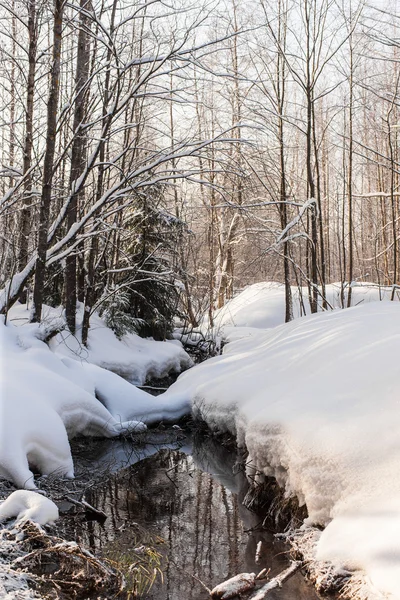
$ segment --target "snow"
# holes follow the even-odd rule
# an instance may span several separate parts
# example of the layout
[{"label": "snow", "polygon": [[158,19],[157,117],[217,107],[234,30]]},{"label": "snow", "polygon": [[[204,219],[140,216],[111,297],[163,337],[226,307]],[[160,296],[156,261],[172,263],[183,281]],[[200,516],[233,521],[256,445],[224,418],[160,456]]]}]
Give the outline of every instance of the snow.
[{"label": "snow", "polygon": [[175,401],[191,401],[195,415],[202,417],[213,430],[236,433],[239,444],[247,447],[249,454],[247,464],[248,474],[261,481],[265,475],[274,476],[289,496],[296,495],[301,503],[306,503],[309,516],[303,527],[325,526],[317,546],[317,559],[331,561],[339,568],[358,569],[380,593],[400,600],[399,576],[400,570],[400,380],[400,306],[396,302],[370,302],[374,292],[359,286],[366,301],[351,309],[331,311],[298,319],[269,330],[261,330],[226,346],[223,355],[205,362],[183,374],[164,396]]},{"label": "snow", "polygon": [[[192,366],[192,361],[181,345],[174,340],[165,342],[151,339],[144,339],[132,333],[126,334],[120,341],[112,330],[107,327],[101,317],[96,313],[91,316],[87,348],[81,344],[81,325],[83,314],[83,305],[79,305],[79,310],[77,316],[77,331],[75,337],[66,329],[50,340],[49,345],[53,352],[58,355],[93,364],[114,372],[135,385],[143,385],[147,378],[161,378],[172,372],[178,373]],[[43,310],[43,328],[65,321],[62,308],[52,308],[45,306]],[[16,304],[10,312],[10,321],[15,324],[26,323],[29,319],[29,312],[24,305]]]},{"label": "snow", "polygon": [[[262,282],[248,286],[222,308],[217,311],[214,318],[216,331],[225,339],[232,341],[236,338],[254,334],[254,329],[270,329],[285,322],[285,288],[283,284],[272,282]],[[352,306],[381,300],[386,301],[390,300],[392,293],[392,287],[384,286],[362,282],[353,282],[351,286],[352,290]],[[300,288],[293,286],[291,288],[293,300],[293,317],[297,318],[311,313],[308,297],[308,291],[306,287]],[[334,283],[326,286],[326,299],[329,308],[342,308],[341,293],[341,283]],[[349,286],[344,286],[344,306],[347,306]],[[399,290],[396,290],[394,299],[399,301]],[[320,297],[319,302],[321,311],[322,300]]]},{"label": "snow", "polygon": [[[175,420],[190,410],[189,402],[165,402],[162,396],[154,397],[140,390],[111,371],[85,362],[77,356],[73,359],[61,350],[61,342],[56,347],[57,352],[53,352],[43,340],[48,325],[26,324],[26,312],[23,308],[22,317],[15,313],[11,315],[20,326],[16,327],[10,320],[5,327],[3,316],[0,322],[1,373],[0,416],[1,433],[0,440],[0,476],[12,481],[20,488],[35,488],[31,466],[43,474],[57,474],[68,477],[73,477],[74,472],[69,439],[79,434],[92,436],[113,437],[126,433],[141,431],[149,424],[162,420]],[[157,364],[160,373],[171,366],[171,359],[185,352],[175,344],[164,344],[168,351],[157,350],[157,345],[163,342],[153,342],[155,349],[152,364]],[[142,377],[148,372],[149,359],[140,365]],[[135,361],[135,352],[125,346],[125,355],[130,355],[130,361]],[[107,347],[96,352],[106,355]],[[110,351],[112,357],[115,348],[111,346]],[[177,359],[177,366],[183,364]]]},{"label": "snow", "polygon": [[28,587],[28,583],[30,578],[28,574],[14,569],[10,565],[13,561],[26,553],[21,551],[16,539],[20,532],[16,529],[14,530],[16,534],[13,539],[8,529],[0,529],[0,598],[3,600],[36,600],[40,597],[38,593]]},{"label": "snow", "polygon": [[54,502],[40,494],[29,490],[17,490],[10,494],[7,499],[0,504],[0,521],[16,517],[15,524],[24,522],[30,520],[40,525],[53,524],[59,517],[58,509]]},{"label": "snow", "polygon": [[15,518],[11,528],[0,527],[0,599],[5,600],[32,600],[41,596],[29,587],[29,575],[19,570],[15,570],[13,562],[26,554],[19,544],[22,534],[19,526],[28,520],[35,522],[40,526],[54,523],[59,516],[58,507],[49,499],[40,494],[26,490],[17,490],[9,495],[0,505],[0,522]]},{"label": "snow", "polygon": [[[353,284],[353,309],[325,311],[283,324],[284,286],[263,283],[250,286],[217,314],[217,323],[233,341],[225,346],[223,355],[209,360],[184,373],[166,393],[155,398],[131,384],[141,382],[150,375],[161,374],[191,364],[180,344],[143,340],[131,334],[119,341],[95,314],[87,351],[79,342],[79,335],[59,334],[48,345],[43,341],[52,325],[63,322],[63,314],[50,308],[44,325],[28,324],[26,307],[13,308],[7,325],[0,321],[1,374],[0,415],[0,474],[22,488],[34,488],[33,465],[43,474],[57,473],[72,478],[74,469],[68,439],[77,434],[112,437],[135,430],[159,420],[175,420],[191,409],[216,431],[228,431],[236,435],[239,444],[248,448],[247,473],[255,483],[273,475],[289,496],[297,495],[300,503],[306,503],[309,515],[303,526],[305,532],[325,527],[315,544],[315,559],[330,562],[339,569],[354,570],[371,598],[380,596],[400,600],[399,580],[400,566],[400,364],[397,356],[400,340],[400,305],[396,302],[374,302],[379,298],[389,301],[392,289],[365,284]],[[340,306],[340,287],[332,285],[326,289],[330,305]],[[300,303],[295,295],[295,315],[300,316]],[[14,512],[18,518],[29,508]]]}]

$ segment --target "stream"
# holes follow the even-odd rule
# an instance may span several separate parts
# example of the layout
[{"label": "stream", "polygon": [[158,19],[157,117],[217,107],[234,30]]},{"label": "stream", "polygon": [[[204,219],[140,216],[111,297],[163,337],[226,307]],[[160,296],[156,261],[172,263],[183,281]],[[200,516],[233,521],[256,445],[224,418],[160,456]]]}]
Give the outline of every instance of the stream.
[{"label": "stream", "polygon": [[[163,556],[163,579],[159,575],[150,591],[143,596],[149,600],[206,600],[209,596],[202,583],[210,589],[228,578],[241,572],[258,572],[266,566],[270,571],[270,578],[282,571],[289,563],[288,548],[262,527],[259,517],[241,504],[249,485],[243,471],[237,468],[237,454],[232,448],[220,444],[207,434],[191,435],[177,429],[171,429],[163,432],[150,432],[141,445],[119,440],[103,440],[88,450],[83,449],[75,459],[78,471],[97,470],[107,464],[110,472],[104,483],[88,489],[85,496],[87,502],[106,513],[107,519],[102,523],[97,520],[69,521],[69,536],[101,556],[123,556],[130,560],[141,552],[140,532],[147,531],[161,542],[157,548]],[[268,596],[272,600],[316,600],[318,596],[311,585],[298,572],[279,589]],[[256,563],[256,548],[261,541],[261,554]],[[67,502],[63,509],[68,513],[69,507]]]}]

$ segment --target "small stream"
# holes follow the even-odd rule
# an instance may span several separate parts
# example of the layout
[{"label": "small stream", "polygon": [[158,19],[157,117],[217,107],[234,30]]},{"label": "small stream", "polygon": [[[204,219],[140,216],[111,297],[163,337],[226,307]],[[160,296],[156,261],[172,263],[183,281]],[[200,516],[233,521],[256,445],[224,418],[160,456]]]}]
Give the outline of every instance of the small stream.
[{"label": "small stream", "polygon": [[[91,450],[82,452],[76,461],[78,470],[97,469],[107,464],[112,472],[101,486],[96,486],[86,491],[85,500],[108,515],[103,524],[95,520],[81,521],[69,534],[99,555],[112,556],[114,552],[128,556],[138,543],[138,531],[146,530],[162,539],[159,550],[163,555],[163,582],[159,576],[145,597],[150,600],[204,600],[210,597],[199,580],[210,588],[239,572],[258,572],[265,567],[270,569],[270,576],[277,574],[288,565],[287,547],[260,527],[260,519],[240,503],[249,487],[242,470],[236,468],[237,458],[235,451],[220,444],[207,435],[192,435],[176,430],[151,433],[146,443],[139,446],[121,440],[104,440]],[[285,583],[282,589],[271,593],[270,600],[316,600],[318,596],[311,585],[298,573]],[[257,544],[262,541],[261,559],[255,561]]]}]

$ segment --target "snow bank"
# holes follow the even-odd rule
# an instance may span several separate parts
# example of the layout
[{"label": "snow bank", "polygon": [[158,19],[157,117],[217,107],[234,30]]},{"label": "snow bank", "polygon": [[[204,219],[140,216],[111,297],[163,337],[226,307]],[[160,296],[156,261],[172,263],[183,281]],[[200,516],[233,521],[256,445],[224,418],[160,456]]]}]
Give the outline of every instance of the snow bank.
[{"label": "snow bank", "polygon": [[52,352],[41,339],[43,335],[42,328],[36,324],[25,324],[16,328],[11,322],[5,326],[3,316],[0,322],[1,369],[0,420],[0,475],[12,481],[19,487],[35,488],[31,467],[35,467],[43,474],[55,473],[69,477],[73,477],[73,465],[68,438],[78,434],[114,437],[122,433],[146,429],[146,423],[177,418],[189,410],[187,402],[166,404],[161,397],[156,398],[138,389],[110,371]]},{"label": "snow bank", "polygon": [[[129,333],[118,339],[112,330],[108,328],[102,318],[96,313],[91,316],[87,348],[81,344],[81,326],[83,314],[83,308],[81,304],[77,314],[77,328],[75,337],[66,329],[50,340],[50,347],[54,353],[67,357],[93,364],[111,371],[119,375],[135,385],[143,385],[148,378],[161,378],[172,372],[178,373],[192,366],[192,361],[178,341],[155,341],[151,338],[144,339],[134,333]],[[43,327],[56,322],[65,322],[63,307],[56,308],[44,307],[43,314]],[[10,320],[16,324],[29,320],[29,313],[24,305],[17,305],[11,311]]]},{"label": "snow bank", "polygon": [[213,429],[236,433],[239,443],[248,446],[250,468],[276,478],[289,496],[294,495],[307,504],[309,515],[306,525],[316,524],[325,526],[318,545],[318,557],[348,569],[360,569],[368,575],[373,585],[391,598],[400,599],[400,367],[399,357],[400,337],[400,307],[398,303],[373,302],[345,310],[339,310],[306,317],[227,345],[223,355],[210,360],[183,374],[164,396],[175,401],[191,400],[194,412],[206,420]]},{"label": "snow bank", "polygon": [[[254,328],[270,329],[285,322],[285,290],[284,285],[274,282],[262,282],[248,286],[215,314],[215,330],[226,339],[233,341],[240,336],[244,337],[254,334]],[[375,301],[390,300],[392,293],[392,287],[379,286],[375,284],[360,282],[355,282],[351,284],[352,294],[352,306]],[[299,288],[292,285],[293,309],[293,317],[297,318],[311,313],[308,297],[308,291],[307,287]],[[334,283],[326,286],[326,299],[329,308],[342,308],[341,283]],[[349,287],[345,286],[343,291],[344,307],[348,306],[347,302]],[[394,300],[399,300],[399,291],[396,291]],[[320,307],[322,304],[322,299],[320,299]]]},{"label": "snow bank", "polygon": [[16,524],[30,520],[40,525],[53,524],[59,517],[58,509],[54,502],[40,494],[32,491],[24,490],[17,490],[9,495],[7,499],[0,504],[0,522],[12,518],[16,518]]}]

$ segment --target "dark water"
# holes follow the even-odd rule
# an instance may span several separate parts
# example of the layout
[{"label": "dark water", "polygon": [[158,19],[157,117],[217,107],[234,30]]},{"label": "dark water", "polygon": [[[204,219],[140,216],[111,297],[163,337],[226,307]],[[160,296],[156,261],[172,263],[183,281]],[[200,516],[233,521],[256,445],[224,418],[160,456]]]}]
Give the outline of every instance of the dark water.
[{"label": "dark water", "polygon": [[[96,457],[86,457],[93,469],[109,460],[115,472],[104,485],[88,490],[86,500],[106,513],[108,517],[103,524],[93,521],[82,523],[74,536],[100,554],[109,555],[115,551],[128,555],[138,543],[138,528],[148,530],[165,541],[159,547],[164,556],[164,567],[163,583],[159,577],[151,590],[145,597],[154,600],[204,600],[210,597],[199,581],[211,588],[239,572],[259,572],[264,566],[271,569],[270,577],[278,573],[288,565],[287,548],[266,531],[260,529],[260,518],[240,504],[247,490],[247,481],[241,470],[236,468],[237,455],[208,437],[193,442],[189,436],[176,442],[163,444],[157,439],[139,450],[130,444],[116,441],[107,442],[96,450]],[[319,597],[300,574],[296,574],[280,589],[267,596],[273,600],[315,600]],[[256,547],[262,541],[261,559],[255,563]]]}]

